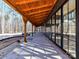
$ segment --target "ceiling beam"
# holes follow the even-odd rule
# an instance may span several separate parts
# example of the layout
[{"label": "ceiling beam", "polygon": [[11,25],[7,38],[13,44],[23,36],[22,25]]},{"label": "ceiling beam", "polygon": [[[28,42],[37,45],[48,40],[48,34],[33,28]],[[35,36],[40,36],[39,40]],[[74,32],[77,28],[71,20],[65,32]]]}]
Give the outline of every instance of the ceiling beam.
[{"label": "ceiling beam", "polygon": [[41,13],[46,12],[50,12],[51,10],[52,9],[47,9],[45,10],[41,10],[34,12],[22,12],[26,15],[32,15]]},{"label": "ceiling beam", "polygon": [[45,15],[48,15],[48,13],[46,14],[38,14],[30,16],[31,17],[37,17]]},{"label": "ceiling beam", "polygon": [[32,17],[29,18],[44,18],[48,16],[49,15],[42,15],[44,16]]},{"label": "ceiling beam", "polygon": [[[30,18],[33,22],[36,22],[41,20],[41,22],[45,20],[42,20],[48,18],[46,17],[42,17],[38,18]],[[35,21],[33,21],[33,20],[34,20]]]},{"label": "ceiling beam", "polygon": [[49,14],[51,12],[49,11],[44,11],[46,12],[42,12],[34,14],[28,15],[31,16],[38,15]]},{"label": "ceiling beam", "polygon": [[28,1],[24,0],[22,1],[20,0],[18,2],[17,0],[15,4],[18,5],[26,4],[36,2],[40,1],[38,0],[26,0]]},{"label": "ceiling beam", "polygon": [[[27,3],[27,5],[31,4],[29,5],[34,4],[39,4],[39,5],[41,4],[39,3],[44,4],[54,3],[54,0],[48,0],[50,1],[46,0],[21,0],[23,1],[20,0],[18,1],[16,1],[15,5],[26,5]],[[14,1],[13,0],[13,2],[14,2]]]},{"label": "ceiling beam", "polygon": [[21,8],[18,6],[17,5],[18,9],[23,9],[21,11],[25,12],[29,11],[38,10],[50,8],[52,8],[53,5],[51,4],[48,4],[44,5],[38,7],[28,8]]}]

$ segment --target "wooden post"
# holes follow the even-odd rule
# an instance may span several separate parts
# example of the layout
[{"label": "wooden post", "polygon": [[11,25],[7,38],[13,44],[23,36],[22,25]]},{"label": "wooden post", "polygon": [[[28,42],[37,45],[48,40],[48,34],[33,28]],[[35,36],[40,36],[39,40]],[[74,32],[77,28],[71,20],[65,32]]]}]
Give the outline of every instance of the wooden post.
[{"label": "wooden post", "polygon": [[27,42],[26,37],[26,23],[24,23],[24,42],[26,43]]},{"label": "wooden post", "polygon": [[33,35],[33,24],[32,26],[32,37]]},{"label": "wooden post", "polygon": [[26,43],[27,42],[26,37],[26,30],[27,18],[25,17],[23,17],[23,24],[24,36],[24,42]]}]

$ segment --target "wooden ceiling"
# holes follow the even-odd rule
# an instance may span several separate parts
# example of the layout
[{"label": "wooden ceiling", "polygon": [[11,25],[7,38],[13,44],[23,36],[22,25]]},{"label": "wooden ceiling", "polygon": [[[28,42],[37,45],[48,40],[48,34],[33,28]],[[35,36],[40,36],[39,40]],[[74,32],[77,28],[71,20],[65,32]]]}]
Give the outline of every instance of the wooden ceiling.
[{"label": "wooden ceiling", "polygon": [[48,16],[53,8],[57,1],[58,0],[3,0],[7,3],[13,8],[17,11],[24,17],[24,21],[26,22],[28,20],[29,21],[34,25],[38,26],[42,24],[46,21]]}]

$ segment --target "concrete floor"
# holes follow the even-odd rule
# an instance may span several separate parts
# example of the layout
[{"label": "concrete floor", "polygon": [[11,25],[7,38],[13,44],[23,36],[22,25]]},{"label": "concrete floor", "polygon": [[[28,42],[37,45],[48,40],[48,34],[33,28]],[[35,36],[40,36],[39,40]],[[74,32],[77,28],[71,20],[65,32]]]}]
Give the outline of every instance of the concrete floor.
[{"label": "concrete floor", "polygon": [[71,59],[69,57],[56,46],[49,40],[43,35],[38,35],[34,36],[35,37],[31,40],[28,40],[27,44],[22,43],[17,45],[16,46],[16,47],[12,49],[12,51],[5,55],[2,59]]}]

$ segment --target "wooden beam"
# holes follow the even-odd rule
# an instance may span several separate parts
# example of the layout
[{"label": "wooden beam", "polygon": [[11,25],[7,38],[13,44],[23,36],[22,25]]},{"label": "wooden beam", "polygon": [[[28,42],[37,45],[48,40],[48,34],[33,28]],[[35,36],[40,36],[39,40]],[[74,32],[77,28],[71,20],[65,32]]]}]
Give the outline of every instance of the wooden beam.
[{"label": "wooden beam", "polygon": [[[42,4],[49,4],[49,3],[52,3],[53,4],[55,0],[49,0],[49,1],[48,0],[23,0],[22,2],[21,0],[18,1],[16,1],[16,3],[15,3],[16,5],[26,5],[26,4],[39,4],[40,5],[41,4],[42,5]],[[41,3],[39,4],[39,3]]]},{"label": "wooden beam", "polygon": [[23,22],[26,23],[27,23],[28,19],[29,18],[27,18],[23,16],[22,15],[23,19]]},{"label": "wooden beam", "polygon": [[21,0],[23,1],[19,0],[18,1],[17,0],[15,4],[18,5],[28,4],[29,3],[38,2],[40,0],[29,0],[25,1],[27,0]]},{"label": "wooden beam", "polygon": [[38,7],[26,8],[22,6],[16,6],[20,8],[18,9],[23,9],[21,11],[25,12],[30,11],[36,10],[34,11],[39,10],[52,8],[53,5],[51,4],[46,4]]},{"label": "wooden beam", "polygon": [[49,15],[43,15],[43,16],[31,17],[29,18],[32,19],[43,18],[47,17]]},{"label": "wooden beam", "polygon": [[[31,21],[35,22],[40,23],[36,21],[39,21],[41,20],[41,22],[45,20],[43,19],[46,19],[46,17],[42,17],[38,18],[31,18]],[[35,21],[33,21],[33,20],[34,20]]]},{"label": "wooden beam", "polygon": [[32,14],[28,15],[31,16],[32,16],[40,14],[42,15],[43,14],[49,14],[50,12],[51,11],[47,11],[38,13]]},{"label": "wooden beam", "polygon": [[45,10],[41,10],[34,12],[29,12],[31,13],[27,12],[22,12],[26,15],[31,15],[41,13],[46,12],[50,12],[51,10],[52,9],[49,9]]},{"label": "wooden beam", "polygon": [[[43,19],[38,19],[34,21],[32,21],[32,24],[36,25],[37,23],[37,25],[41,23],[44,23],[45,22],[45,18],[41,18]],[[30,19],[30,21],[31,21],[31,20]]]},{"label": "wooden beam", "polygon": [[28,15],[31,17],[36,17],[46,15],[50,14],[47,12],[46,13],[42,13],[33,15]]}]

